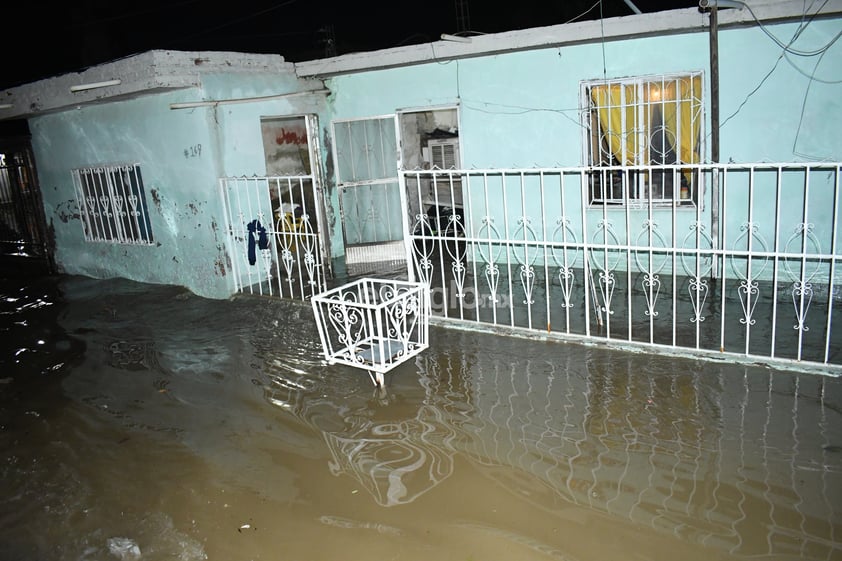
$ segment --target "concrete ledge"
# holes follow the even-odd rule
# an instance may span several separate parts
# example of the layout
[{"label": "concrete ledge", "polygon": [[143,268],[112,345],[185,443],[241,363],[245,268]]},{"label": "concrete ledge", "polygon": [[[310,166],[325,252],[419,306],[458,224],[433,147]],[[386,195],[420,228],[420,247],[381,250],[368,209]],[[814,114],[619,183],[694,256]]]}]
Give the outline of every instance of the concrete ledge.
[{"label": "concrete ledge", "polygon": [[[62,110],[75,106],[129,99],[163,91],[201,87],[203,74],[223,72],[230,73],[269,73],[292,74],[295,66],[279,55],[255,54],[227,52],[200,52],[154,50],[91,67],[79,73],[70,73],[26,84],[0,92],[0,120],[19,118]],[[81,86],[81,90],[74,92],[70,88]]]}]

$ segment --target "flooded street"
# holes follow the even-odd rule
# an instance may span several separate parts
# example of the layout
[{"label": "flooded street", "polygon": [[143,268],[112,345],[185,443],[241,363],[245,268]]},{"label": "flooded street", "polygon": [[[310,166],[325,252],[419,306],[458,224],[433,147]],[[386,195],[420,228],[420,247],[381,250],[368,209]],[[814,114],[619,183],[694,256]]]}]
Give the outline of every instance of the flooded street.
[{"label": "flooded street", "polygon": [[716,363],[430,327],[430,349],[386,375],[386,390],[377,392],[364,371],[325,363],[310,305],[254,296],[209,301],[176,287],[64,277],[3,280],[0,307],[0,560],[319,560],[364,559],[416,561],[557,560],[561,561],[762,559],[779,560],[842,560],[842,379],[726,363]]}]

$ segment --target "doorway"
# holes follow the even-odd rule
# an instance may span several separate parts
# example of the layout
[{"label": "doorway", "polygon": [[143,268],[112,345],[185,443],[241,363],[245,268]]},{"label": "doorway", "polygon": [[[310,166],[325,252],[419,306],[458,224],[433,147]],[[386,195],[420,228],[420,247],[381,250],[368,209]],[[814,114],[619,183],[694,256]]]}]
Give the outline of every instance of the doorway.
[{"label": "doorway", "polygon": [[0,253],[5,258],[12,258],[43,266],[49,272],[53,272],[55,268],[41,195],[36,173],[34,159],[28,138],[22,137],[0,138]]},{"label": "doorway", "polygon": [[246,291],[304,300],[324,290],[327,278],[331,276],[322,186],[317,117],[313,115],[262,117],[260,123],[266,170],[265,176],[222,178],[223,203],[226,207],[233,272],[237,291]]},{"label": "doorway", "polygon": [[462,183],[461,175],[451,172],[462,168],[458,110],[455,106],[431,109],[406,110],[399,113],[401,156],[401,169],[411,172],[404,176],[408,210],[412,232],[418,235],[425,227],[430,235],[444,232],[450,227],[464,223]]}]

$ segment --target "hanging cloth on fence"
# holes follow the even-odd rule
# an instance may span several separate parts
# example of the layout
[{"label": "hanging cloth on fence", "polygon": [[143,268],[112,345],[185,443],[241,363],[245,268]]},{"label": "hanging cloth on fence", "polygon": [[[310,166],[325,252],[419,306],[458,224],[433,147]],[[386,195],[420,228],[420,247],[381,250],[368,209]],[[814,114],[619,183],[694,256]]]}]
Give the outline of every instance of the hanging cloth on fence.
[{"label": "hanging cloth on fence", "polygon": [[[266,229],[261,224],[258,220],[254,220],[247,225],[248,233],[248,257],[250,265],[255,265],[256,261],[256,248],[263,250],[268,249],[269,245]],[[255,240],[255,233],[259,234]]]}]

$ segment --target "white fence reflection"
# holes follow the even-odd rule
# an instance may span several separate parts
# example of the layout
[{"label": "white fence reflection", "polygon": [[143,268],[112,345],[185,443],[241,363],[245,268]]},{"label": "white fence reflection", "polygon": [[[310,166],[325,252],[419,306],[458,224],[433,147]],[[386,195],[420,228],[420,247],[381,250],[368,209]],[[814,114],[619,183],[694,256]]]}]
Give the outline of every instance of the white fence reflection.
[{"label": "white fence reflection", "polygon": [[839,383],[828,396],[828,377],[809,375],[762,374],[759,370],[740,376],[737,367],[688,362],[689,370],[675,371],[672,360],[644,355],[614,355],[607,353],[570,352],[552,362],[534,354],[515,361],[500,360],[505,350],[461,356],[461,364],[428,355],[422,356],[428,393],[449,416],[455,436],[450,442],[515,494],[533,502],[538,510],[556,511],[559,499],[734,554],[773,558],[835,558],[840,552],[835,530],[842,514],[834,497],[842,481],[834,438],[838,416]]},{"label": "white fence reflection", "polygon": [[[410,236],[415,275],[430,286],[434,314],[440,318],[623,343],[820,366],[838,370],[842,365],[842,337],[839,333],[840,269],[840,163],[822,164],[745,164],[604,168],[499,169],[401,172],[403,184],[410,188],[407,211],[413,218]],[[671,200],[655,199],[645,188],[651,175],[670,176],[675,185],[690,175],[693,191],[673,190]],[[613,186],[611,199],[600,196],[607,184]]]}]

